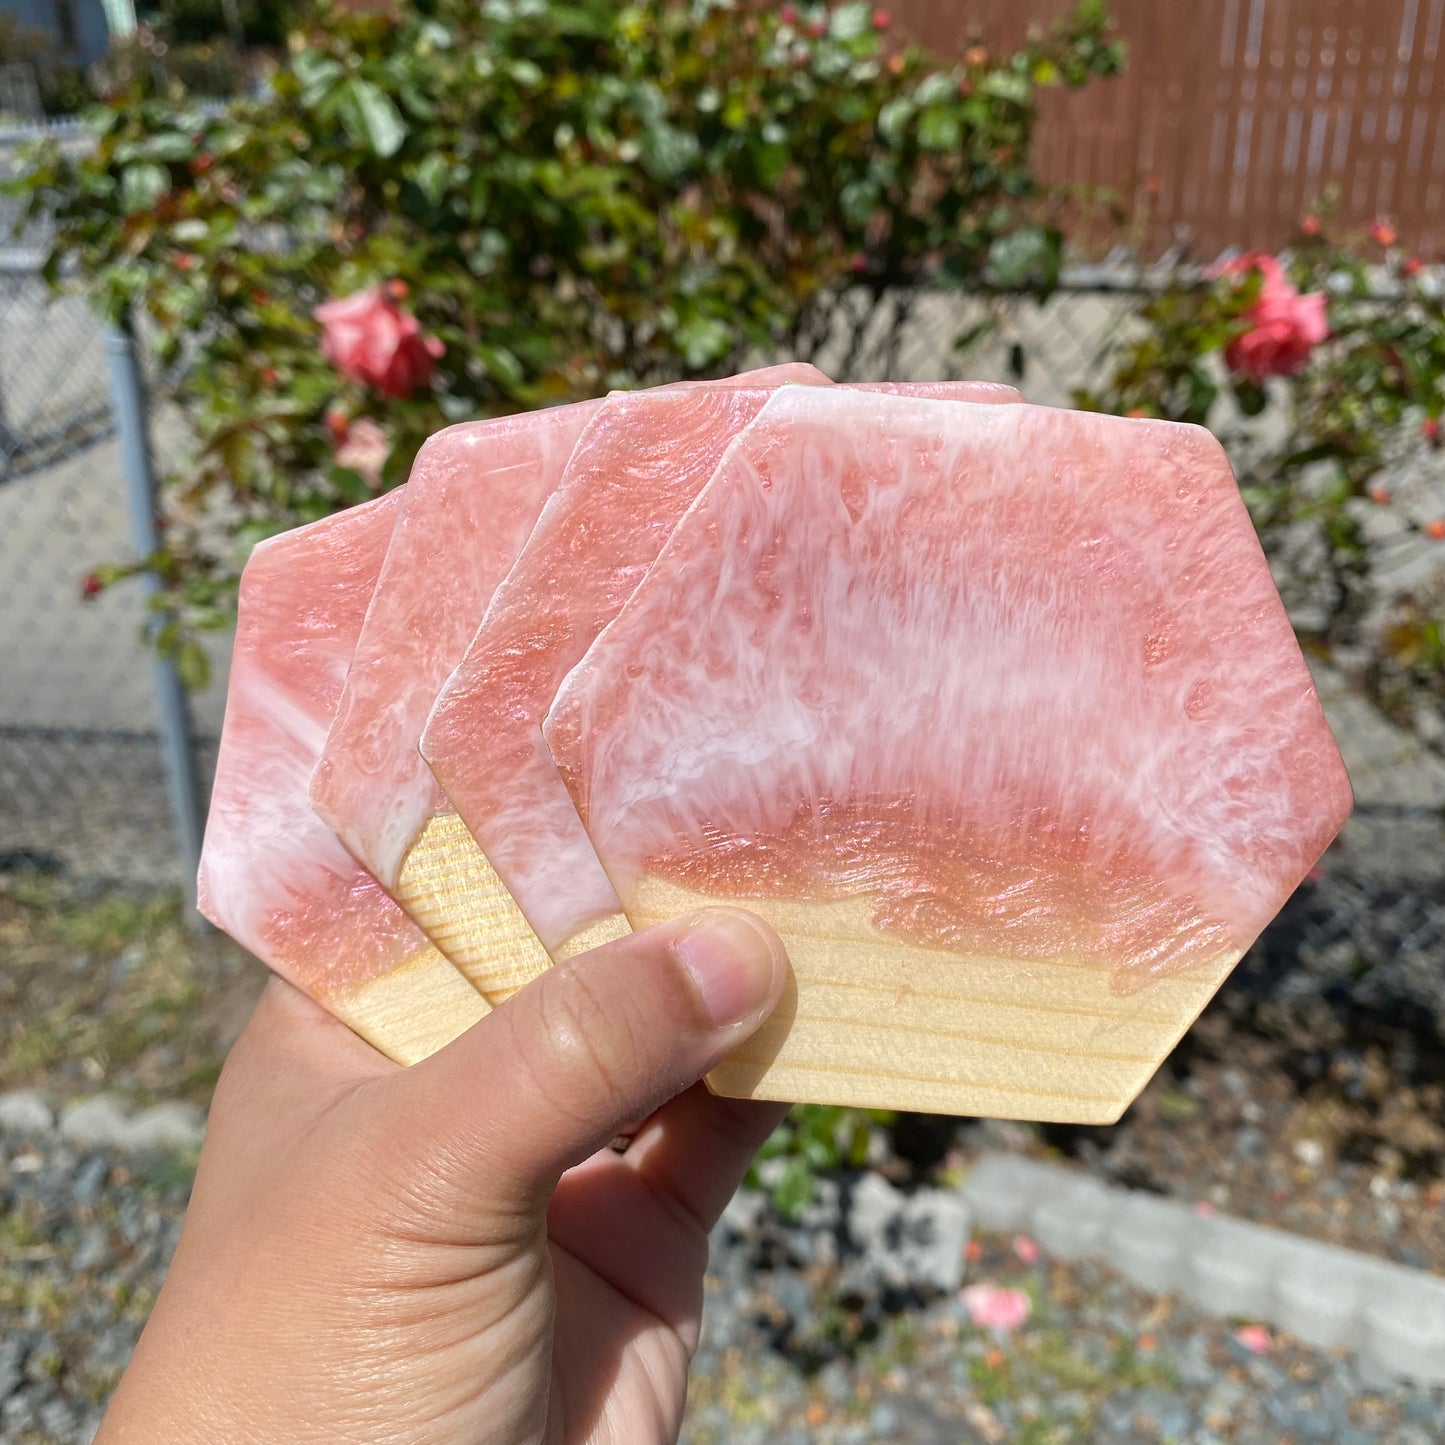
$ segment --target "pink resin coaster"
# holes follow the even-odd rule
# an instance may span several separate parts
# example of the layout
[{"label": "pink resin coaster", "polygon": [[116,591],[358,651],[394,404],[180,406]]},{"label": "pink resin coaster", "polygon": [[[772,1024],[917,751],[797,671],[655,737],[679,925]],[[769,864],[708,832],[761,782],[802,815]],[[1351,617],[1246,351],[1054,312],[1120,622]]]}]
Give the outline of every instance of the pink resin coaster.
[{"label": "pink resin coaster", "polygon": [[1116,1119],[1335,834],[1351,808],[1349,782],[1222,449],[1201,429],[1025,406],[986,407],[795,388],[776,395],[740,437],[621,611],[558,691],[544,735],[630,922],[638,927],[709,901],[739,902],[772,921],[788,945],[796,983],[775,1015],[711,1080],[725,1094],[1086,1122]]},{"label": "pink resin coaster", "polygon": [[315,810],[400,902],[478,990],[497,996],[546,965],[547,959],[530,928],[449,806],[417,749],[422,730],[439,688],[461,659],[498,584],[510,569],[561,476],[578,438],[601,404],[596,401],[449,428],[428,440],[413,465],[336,714],[310,788]]},{"label": "pink resin coaster", "polygon": [[260,544],[245,569],[223,732],[199,876],[199,907],[208,918],[388,1055],[405,1064],[434,1051],[487,1012],[487,1005],[312,810],[307,789],[338,700],[400,498],[395,494]]},{"label": "pink resin coaster", "polygon": [[[603,403],[592,401],[539,412],[454,426],[434,436],[417,456],[368,609],[340,704],[311,786],[312,803],[356,857],[379,879],[475,987],[495,1001],[509,994],[550,962],[523,915],[445,799],[417,750],[423,726],[442,683],[461,660],[499,583],[511,568],[563,473],[578,437]],[[659,391],[685,391],[705,386],[776,385],[796,381],[827,382],[813,367],[787,363],[714,383],[678,383]]]},{"label": "pink resin coaster", "polygon": [[[422,738],[421,750],[455,810],[553,958],[565,958],[626,931],[626,920],[542,741],[540,724],[562,679],[625,602],[735,436],[757,415],[773,389],[743,387],[613,395],[588,425],[561,482],[511,573],[499,586],[482,626],[438,699]],[[925,394],[1017,403],[1017,391],[982,383],[939,383],[923,387]]]}]

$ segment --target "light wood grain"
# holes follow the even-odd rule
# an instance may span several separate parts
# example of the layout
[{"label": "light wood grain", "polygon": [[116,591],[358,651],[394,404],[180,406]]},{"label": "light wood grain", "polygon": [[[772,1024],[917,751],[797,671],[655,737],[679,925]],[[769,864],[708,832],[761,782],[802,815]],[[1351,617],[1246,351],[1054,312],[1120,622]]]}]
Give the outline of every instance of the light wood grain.
[{"label": "light wood grain", "polygon": [[570,937],[553,951],[554,962],[563,962],[587,951],[627,936],[632,930],[625,914],[615,913],[595,921]]},{"label": "light wood grain", "polygon": [[396,893],[399,902],[475,989],[493,1003],[501,1002],[550,965],[551,961],[512,897],[465,826],[455,812],[433,816],[403,862]]},{"label": "light wood grain", "polygon": [[772,924],[787,947],[795,978],[774,1016],[707,1080],[714,1092],[733,1097],[799,1101],[1061,1122],[1110,1123],[1120,1116],[1227,976],[1237,954],[1121,994],[1109,970],[1076,962],[967,957],[881,933],[873,926],[867,899],[822,903],[707,897],[649,877],[625,903],[632,925],[640,928],[715,902],[748,908]]},{"label": "light wood grain", "polygon": [[490,1012],[490,1005],[436,948],[428,947],[411,956],[400,966],[355,988],[334,992],[322,1001],[329,1011],[384,1054],[403,1065],[413,1064],[442,1048]]}]

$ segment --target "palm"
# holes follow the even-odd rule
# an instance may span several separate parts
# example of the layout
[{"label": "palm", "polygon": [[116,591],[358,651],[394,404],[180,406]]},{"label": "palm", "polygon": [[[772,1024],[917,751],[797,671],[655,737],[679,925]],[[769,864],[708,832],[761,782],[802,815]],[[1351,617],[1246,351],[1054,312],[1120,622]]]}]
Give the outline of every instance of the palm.
[{"label": "palm", "polygon": [[699,1085],[663,1108],[643,1129],[625,1156],[606,1150],[563,1176],[547,1216],[556,1300],[554,1347],[554,1414],[549,1445],[649,1445],[676,1440],[686,1399],[687,1367],[698,1342],[709,1229],[739,1182],[749,1157],[781,1117],[781,1107],[714,1099]]}]

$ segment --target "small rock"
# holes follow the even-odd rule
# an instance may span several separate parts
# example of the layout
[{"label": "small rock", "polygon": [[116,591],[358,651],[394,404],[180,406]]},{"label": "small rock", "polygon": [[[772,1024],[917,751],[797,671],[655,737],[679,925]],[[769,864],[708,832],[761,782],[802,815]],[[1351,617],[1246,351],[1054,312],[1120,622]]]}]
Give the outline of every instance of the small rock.
[{"label": "small rock", "polygon": [[77,1202],[91,1208],[98,1202],[110,1168],[108,1161],[99,1156],[88,1160],[77,1172],[72,1183],[72,1192]]},{"label": "small rock", "polygon": [[25,1090],[0,1094],[0,1129],[26,1134],[46,1133],[53,1129],[55,1121],[53,1112],[43,1097],[35,1091]]},{"label": "small rock", "polygon": [[25,1377],[24,1366],[27,1348],[19,1338],[0,1339],[0,1402],[4,1401],[18,1389]]},{"label": "small rock", "polygon": [[1261,1154],[1265,1146],[1265,1137],[1262,1130],[1251,1125],[1239,1130],[1234,1140],[1233,1151],[1238,1158],[1253,1158]]},{"label": "small rock", "polygon": [[723,1238],[747,1239],[753,1235],[766,1208],[764,1197],[756,1191],[741,1189],[734,1194],[724,1209],[715,1232],[720,1232]]},{"label": "small rock", "polygon": [[77,1273],[90,1271],[107,1262],[111,1256],[107,1232],[103,1226],[95,1225],[87,1230],[79,1247],[70,1262],[70,1269]]},{"label": "small rock", "polygon": [[859,1180],[851,1193],[848,1232],[863,1258],[864,1267],[874,1273],[884,1286],[901,1290],[914,1289],[952,1293],[961,1286],[964,1269],[964,1252],[969,1226],[968,1209],[958,1194],[930,1188],[908,1197],[875,1174],[868,1174]]},{"label": "small rock", "polygon": [[62,1399],[55,1399],[42,1406],[38,1412],[38,1422],[42,1429],[53,1439],[59,1441],[73,1438],[76,1422],[72,1407]]},{"label": "small rock", "polygon": [[109,982],[112,987],[118,987],[145,961],[146,953],[144,945],[138,943],[129,945],[120,951],[111,963],[109,970]]},{"label": "small rock", "polygon": [[80,1146],[99,1146],[124,1147],[128,1140],[130,1126],[128,1118],[116,1099],[108,1095],[98,1095],[71,1106],[61,1117],[60,1130],[62,1137]]},{"label": "small rock", "polygon": [[131,1120],[127,1134],[127,1145],[134,1150],[191,1149],[199,1147],[204,1135],[204,1118],[194,1106],[180,1102],[171,1102],[152,1107]]},{"label": "small rock", "polygon": [[810,1317],[812,1312],[812,1293],[805,1281],[797,1275],[787,1271],[781,1271],[769,1283],[768,1292],[780,1311],[798,1326],[802,1326]]}]

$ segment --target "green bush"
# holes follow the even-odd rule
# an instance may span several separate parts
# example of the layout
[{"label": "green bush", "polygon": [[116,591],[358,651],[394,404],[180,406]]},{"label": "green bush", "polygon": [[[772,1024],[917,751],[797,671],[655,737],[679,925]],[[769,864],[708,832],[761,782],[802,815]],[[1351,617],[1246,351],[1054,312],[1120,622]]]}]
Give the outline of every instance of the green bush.
[{"label": "green bush", "polygon": [[[1180,269],[1146,297],[1099,361],[1100,384],[1076,394],[1078,405],[1130,415],[1155,416],[1209,426],[1226,445],[1257,530],[1306,648],[1340,661],[1398,721],[1416,726],[1425,742],[1445,752],[1445,578],[1439,567],[1405,568],[1436,550],[1445,563],[1445,511],[1438,488],[1445,410],[1445,305],[1438,279],[1398,245],[1393,227],[1382,219],[1359,235],[1334,235],[1324,215],[1307,215],[1288,259],[1251,254],[1208,276]],[[1421,485],[1397,490],[1396,479],[1413,477]]]},{"label": "green bush", "polygon": [[[896,289],[995,280],[1048,287],[1057,273],[1062,239],[1028,164],[1037,86],[1078,84],[1121,67],[1100,0],[1085,0],[1052,35],[1010,55],[943,64],[892,37],[884,13],[860,2],[760,11],[731,1],[422,0],[391,16],[327,7],[295,35],[265,97],[200,114],[180,92],[157,96],[140,84],[97,116],[95,152],[79,160],[42,148],[19,187],[57,224],[49,276],[77,275],[111,316],[133,315],[177,380],[172,391],[195,429],[195,459],[167,485],[168,547],[149,562],[164,580],[158,636],[199,678],[204,654],[187,640],[192,628],[227,624],[237,573],[254,541],[401,482],[422,439],[447,422],[684,377],[722,374],[756,354],[808,354],[842,324],[861,332]],[[441,352],[426,383],[399,397],[342,377],[322,352],[315,308],[326,300],[386,286]],[[366,461],[349,467],[337,444],[365,421]]]}]

